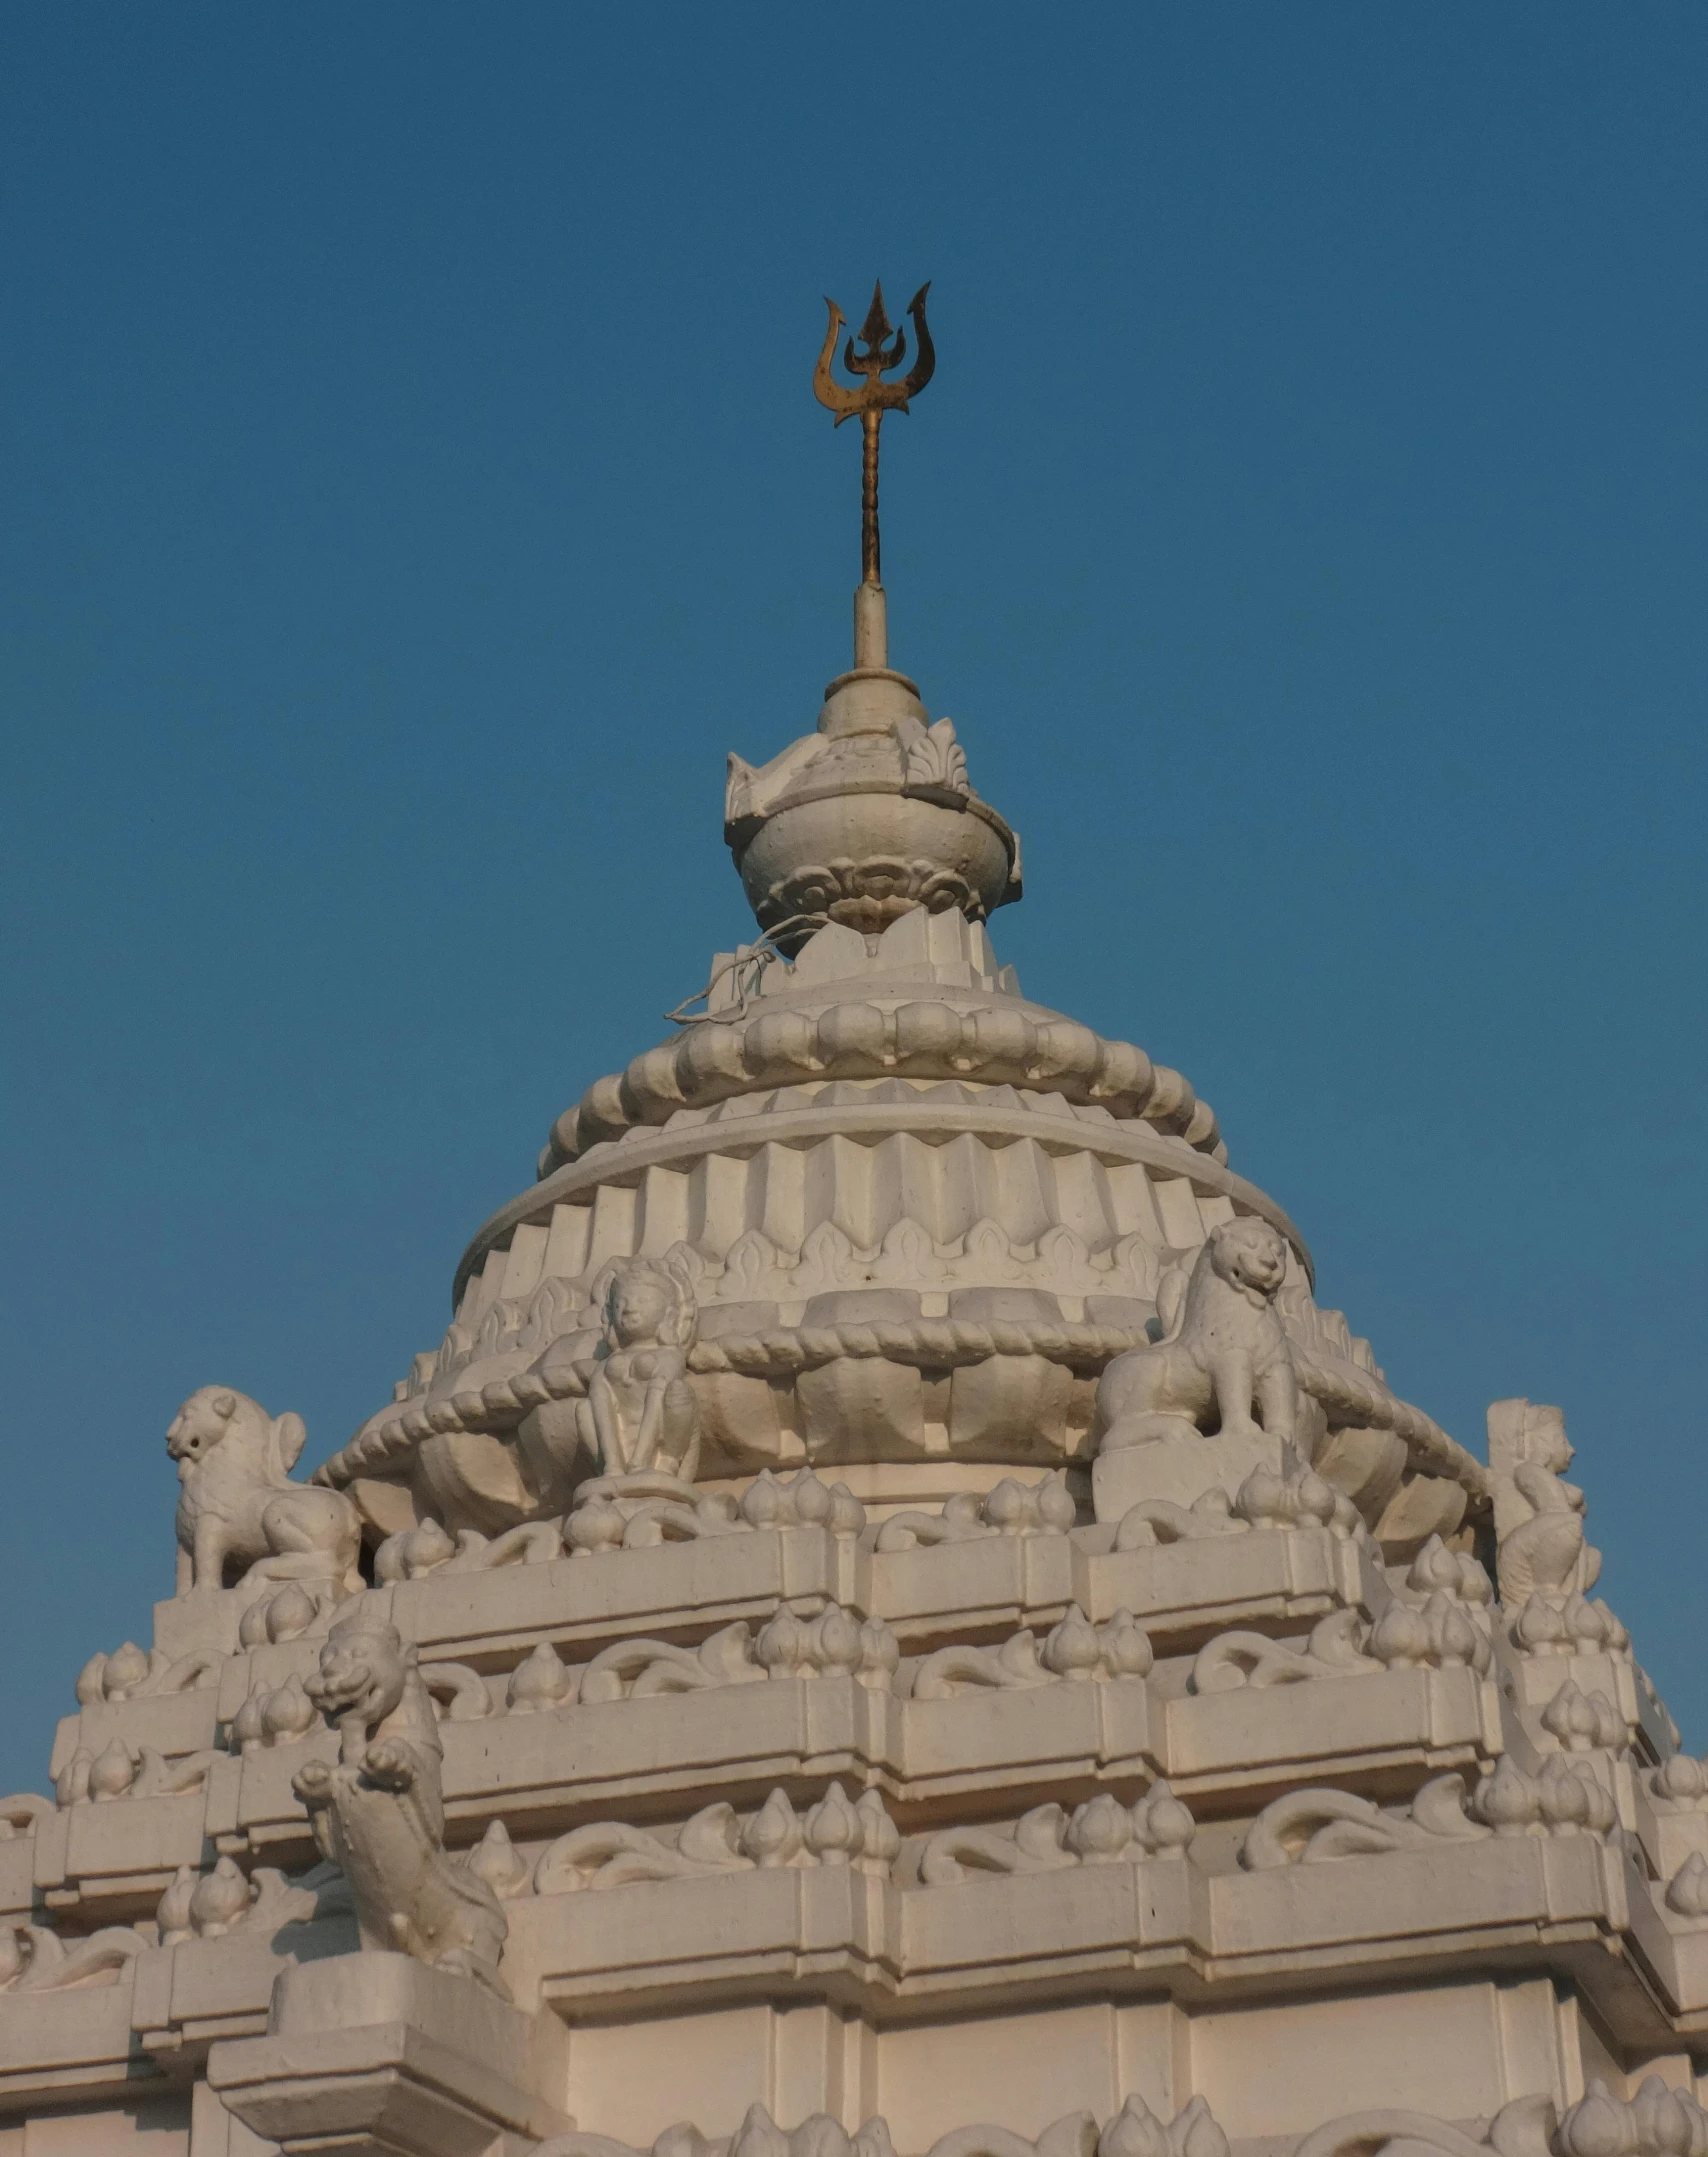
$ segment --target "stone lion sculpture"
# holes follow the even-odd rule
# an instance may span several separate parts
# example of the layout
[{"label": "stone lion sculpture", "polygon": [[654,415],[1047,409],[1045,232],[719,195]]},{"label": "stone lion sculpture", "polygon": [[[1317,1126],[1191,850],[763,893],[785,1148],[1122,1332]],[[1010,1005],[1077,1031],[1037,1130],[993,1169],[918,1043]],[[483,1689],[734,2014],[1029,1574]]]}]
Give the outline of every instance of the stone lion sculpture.
[{"label": "stone lion sculpture", "polygon": [[349,1881],[363,1947],[409,1954],[433,1967],[474,1978],[501,1997],[509,1997],[497,1970],[507,1934],[507,1918],[493,1889],[444,1851],[442,1750],[431,1700],[419,1672],[417,1647],[402,1642],[395,1628],[358,1607],[334,1626],[304,1690],[340,1734],[339,1762],[310,1761],[295,1776],[292,1789],[306,1808],[320,1854],[340,1867]]},{"label": "stone lion sculpture", "polygon": [[243,1583],[328,1579],[341,1596],[364,1586],[358,1567],[361,1522],[353,1502],[342,1493],[291,1482],[288,1472],[302,1452],[306,1434],[302,1418],[290,1412],[274,1419],[253,1399],[231,1388],[205,1385],[184,1401],[165,1436],[169,1456],[177,1463],[181,1488],[176,1517],[178,1594],[225,1585],[228,1566],[244,1565]]},{"label": "stone lion sculpture", "polygon": [[686,1354],[695,1334],[697,1311],[692,1285],[672,1268],[638,1257],[616,1267],[608,1286],[603,1305],[605,1340],[579,1417],[581,1442],[595,1455],[604,1477],[663,1472],[686,1484],[695,1480],[701,1439],[698,1403],[688,1379]]},{"label": "stone lion sculpture", "polygon": [[1254,1436],[1259,1426],[1268,1437],[1292,1444],[1299,1428],[1299,1387],[1291,1350],[1274,1302],[1286,1274],[1287,1247],[1280,1233],[1262,1218],[1244,1217],[1216,1226],[1200,1251],[1184,1288],[1158,1298],[1165,1330],[1159,1342],[1122,1353],[1107,1366],[1098,1385],[1093,1429],[1104,1453],[1213,1426],[1228,1435]]}]

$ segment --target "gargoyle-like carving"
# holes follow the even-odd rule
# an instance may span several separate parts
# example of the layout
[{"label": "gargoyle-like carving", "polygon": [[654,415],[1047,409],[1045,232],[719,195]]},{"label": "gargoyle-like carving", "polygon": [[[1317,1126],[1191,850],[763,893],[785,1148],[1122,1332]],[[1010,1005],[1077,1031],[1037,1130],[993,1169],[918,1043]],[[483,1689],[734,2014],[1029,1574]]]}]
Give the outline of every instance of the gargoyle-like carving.
[{"label": "gargoyle-like carving", "polygon": [[936,1651],[920,1664],[913,1678],[912,1697],[920,1701],[950,1698],[969,1691],[1019,1689],[1065,1680],[1144,1678],[1153,1667],[1154,1653],[1150,1639],[1127,1609],[1119,1609],[1104,1624],[1093,1626],[1077,1605],[1071,1605],[1040,1647],[1031,1629],[1019,1631],[995,1651],[957,1643]]},{"label": "gargoyle-like carving", "polygon": [[1254,1436],[1260,1426],[1269,1437],[1291,1444],[1297,1435],[1299,1388],[1291,1349],[1274,1301],[1287,1272],[1287,1244],[1272,1224],[1252,1215],[1214,1227],[1183,1286],[1177,1273],[1165,1277],[1158,1294],[1163,1339],[1120,1355],[1107,1366],[1098,1384],[1092,1435],[1106,1452],[1188,1432],[1217,1429],[1228,1435]]},{"label": "gargoyle-like carving", "polygon": [[876,1791],[868,1789],[852,1804],[839,1784],[833,1782],[822,1799],[800,1817],[781,1789],[774,1789],[760,1810],[744,1819],[725,1801],[704,1808],[674,1833],[656,1833],[618,1822],[592,1823],[560,1837],[543,1852],[534,1871],[534,1889],[541,1894],[786,1867],[848,1866],[879,1874],[887,1873],[900,1847],[899,1835]]},{"label": "gargoyle-like carving", "polygon": [[[1100,2131],[1091,2113],[1070,2114],[1046,2127],[1034,2141],[998,2125],[980,2124],[952,2129],[933,2144],[925,2157],[1229,2157],[1229,2144],[1201,2095],[1194,2098],[1168,2123],[1154,2115],[1134,2094]],[[650,2157],[896,2157],[887,2123],[880,2115],[867,2120],[853,2136],[824,2113],[812,2116],[791,2132],[780,2129],[762,2105],[754,2104],[733,2137],[712,2141],[687,2122],[667,2129],[651,2146]],[[536,2157],[649,2157],[647,2152],[595,2134],[577,2132],[541,2144]],[[1541,2157],[1541,2153],[1501,2146],[1499,2157]],[[1692,2147],[1687,2157],[1704,2157]]]},{"label": "gargoyle-like carving", "polygon": [[1158,1781],[1134,1806],[1126,1807],[1105,1791],[1068,1813],[1053,1801],[1031,1809],[1009,1828],[953,1827],[934,1834],[919,1853],[919,1877],[926,1886],[951,1885],[977,1873],[1008,1875],[1064,1869],[1075,1865],[1181,1858],[1197,1832],[1190,1810],[1175,1797],[1166,1781]]},{"label": "gargoyle-like carving", "polygon": [[1076,1524],[1077,1508],[1062,1471],[1056,1469],[1032,1486],[1005,1477],[986,1494],[958,1493],[948,1499],[938,1514],[913,1511],[898,1512],[882,1522],[875,1547],[881,1552],[903,1551],[920,1546],[1026,1534],[1064,1535]]},{"label": "gargoyle-like carving", "polygon": [[357,1566],[361,1523],[353,1501],[338,1491],[292,1483],[288,1473],[300,1454],[306,1437],[302,1418],[290,1413],[272,1419],[255,1400],[230,1388],[205,1385],[186,1399],[166,1434],[167,1452],[178,1465],[181,1490],[175,1522],[179,1547],[177,1593],[224,1586],[230,1565],[244,1566],[243,1583],[308,1580],[330,1582],[338,1594],[353,1594],[364,1586]]},{"label": "gargoyle-like carving", "polygon": [[614,1268],[603,1305],[604,1344],[576,1418],[581,1443],[607,1477],[659,1471],[693,1483],[700,1449],[699,1410],[687,1373],[686,1353],[694,1338],[697,1318],[693,1284],[684,1271],[637,1257]]},{"label": "gargoyle-like carving", "polygon": [[1573,1458],[1561,1410],[1514,1398],[1490,1404],[1488,1422],[1499,1586],[1502,1603],[1516,1607],[1538,1592],[1553,1600],[1584,1594],[1600,1575],[1601,1557],[1585,1540],[1583,1491],[1562,1479]]},{"label": "gargoyle-like carving", "polygon": [[395,1629],[358,1608],[336,1625],[304,1690],[340,1736],[340,1762],[310,1761],[294,1777],[293,1790],[308,1812],[317,1848],[349,1878],[363,1947],[408,1953],[436,1968],[467,1975],[507,1998],[497,1969],[508,1927],[499,1898],[485,1881],[445,1855],[440,1743],[432,1703],[417,1664],[416,1647],[402,1643]]}]

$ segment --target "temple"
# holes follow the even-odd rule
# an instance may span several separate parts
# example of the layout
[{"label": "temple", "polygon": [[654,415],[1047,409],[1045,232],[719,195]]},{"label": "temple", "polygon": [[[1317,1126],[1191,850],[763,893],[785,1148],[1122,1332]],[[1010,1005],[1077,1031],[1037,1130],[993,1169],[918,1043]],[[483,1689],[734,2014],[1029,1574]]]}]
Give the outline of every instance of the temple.
[{"label": "temple", "polygon": [[1303,1232],[1245,1172],[1185,1076],[1026,995],[987,925],[1022,893],[1019,837],[974,788],[964,744],[890,660],[877,531],[879,427],[932,377],[922,290],[911,364],[878,296],[839,378],[833,307],[817,393],[864,435],[862,567],[850,668],[829,683],[813,730],[758,764],[731,756],[723,828],[758,935],[710,958],[706,990],[621,1071],[594,1078],[547,1132],[533,1181],[499,1205],[454,1266],[452,1323],[305,1481],[303,1423],[221,1383],[192,1390],[168,1429],[156,1537],[177,1571],[150,1638],[92,1654],[43,1760],[46,1790],[0,1801],[0,2157],[643,2157],[1708,2157],[1708,1764],[1689,1756],[1605,1600],[1560,1411],[1514,1398],[1490,1406],[1485,1457],[1391,1390],[1370,1344],[1322,1302]]}]

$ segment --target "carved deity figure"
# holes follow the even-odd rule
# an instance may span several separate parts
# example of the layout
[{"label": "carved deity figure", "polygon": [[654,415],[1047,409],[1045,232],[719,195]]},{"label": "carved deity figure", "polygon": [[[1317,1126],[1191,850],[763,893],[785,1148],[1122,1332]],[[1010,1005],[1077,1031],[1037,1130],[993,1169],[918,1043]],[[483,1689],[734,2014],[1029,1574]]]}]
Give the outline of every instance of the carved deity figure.
[{"label": "carved deity figure", "polygon": [[1489,1461],[1494,1480],[1494,1514],[1499,1592],[1503,1603],[1520,1606],[1535,1592],[1557,1597],[1586,1593],[1599,1577],[1602,1555],[1585,1541],[1583,1492],[1562,1479],[1574,1456],[1560,1409],[1511,1398],[1493,1403],[1488,1410]]},{"label": "carved deity figure", "polygon": [[231,1388],[206,1386],[193,1393],[181,1406],[166,1435],[167,1453],[177,1463],[181,1489],[176,1515],[178,1595],[196,1588],[224,1586],[229,1565],[244,1565],[243,1585],[280,1581],[328,1581],[340,1597],[363,1587],[358,1565],[361,1525],[354,1503],[340,1492],[292,1483],[288,1473],[302,1451],[306,1434],[302,1419],[291,1412],[272,1419],[257,1401]]},{"label": "carved deity figure", "polygon": [[616,1267],[604,1298],[604,1343],[579,1416],[583,1442],[596,1457],[604,1477],[663,1472],[686,1484],[694,1481],[700,1449],[700,1411],[687,1375],[687,1351],[694,1337],[697,1313],[691,1284],[673,1269],[638,1257]]},{"label": "carved deity figure", "polygon": [[1287,1247],[1280,1233],[1262,1218],[1246,1217],[1223,1223],[1210,1233],[1182,1289],[1177,1274],[1164,1281],[1158,1309],[1165,1329],[1159,1342],[1118,1355],[1104,1370],[1096,1394],[1094,1430],[1104,1453],[1196,1430],[1251,1437],[1260,1428],[1271,1439],[1293,1443],[1299,1422],[1299,1388],[1290,1346],[1274,1302],[1286,1274]]},{"label": "carved deity figure", "polygon": [[418,1670],[416,1646],[403,1643],[394,1628],[358,1608],[334,1627],[304,1690],[340,1734],[340,1762],[311,1761],[294,1777],[293,1790],[308,1812],[317,1848],[342,1869],[350,1885],[363,1947],[409,1954],[436,1968],[474,1978],[502,1997],[509,1997],[497,1970],[507,1933],[507,1918],[492,1888],[445,1853],[440,1744],[432,1703]]}]

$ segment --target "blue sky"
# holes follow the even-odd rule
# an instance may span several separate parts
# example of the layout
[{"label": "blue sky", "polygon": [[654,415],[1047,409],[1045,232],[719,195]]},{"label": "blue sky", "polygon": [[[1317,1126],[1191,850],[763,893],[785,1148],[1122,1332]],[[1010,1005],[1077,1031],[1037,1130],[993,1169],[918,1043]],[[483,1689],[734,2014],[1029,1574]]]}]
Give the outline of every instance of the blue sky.
[{"label": "blue sky", "polygon": [[42,1786],[52,1725],[88,1652],[140,1635],[171,1580],[173,1481],[161,1434],[184,1393],[216,1379],[307,1417],[311,1461],[336,1448],[439,1332],[465,1237],[522,1184],[556,1112],[644,1045],[747,918],[719,833],[724,752],[762,759],[808,728],[844,649],[858,557],[856,444],[810,396],[826,291],[858,319],[877,273],[897,303],[929,277],[940,369],[912,416],[885,430],[885,559],[895,656],[960,728],[977,786],[1023,830],[1029,896],[994,925],[1028,992],[1183,1068],[1219,1111],[1236,1166],[1286,1206],[1395,1386],[1480,1450],[1486,1401],[1517,1392],[1565,1406],[1611,1598],[1697,1748],[1705,1744],[1703,889],[1708,14],[1687,5],[938,7],[878,17],[792,7],[28,6],[0,5],[0,719],[5,735],[3,1584],[8,1671],[0,1787]]}]

